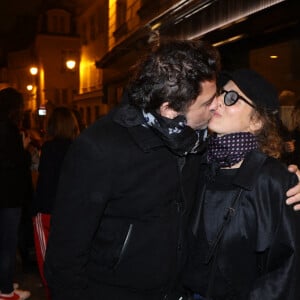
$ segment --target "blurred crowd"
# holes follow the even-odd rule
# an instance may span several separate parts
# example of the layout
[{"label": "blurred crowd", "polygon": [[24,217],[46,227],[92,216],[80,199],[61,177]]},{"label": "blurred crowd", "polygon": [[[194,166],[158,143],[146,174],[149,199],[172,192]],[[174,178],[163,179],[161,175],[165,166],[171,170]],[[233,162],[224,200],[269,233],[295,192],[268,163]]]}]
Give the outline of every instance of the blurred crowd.
[{"label": "blurred crowd", "polygon": [[48,115],[46,131],[23,127],[23,96],[16,90],[10,87],[0,90],[0,180],[1,184],[0,211],[0,299],[24,300],[30,297],[30,291],[26,291],[19,288],[23,284],[14,282],[16,259],[20,257],[23,272],[26,272],[37,263],[43,281],[42,267],[49,228],[51,211],[53,204],[60,171],[64,156],[73,140],[78,135],[83,123],[78,112],[65,107],[54,107]]}]

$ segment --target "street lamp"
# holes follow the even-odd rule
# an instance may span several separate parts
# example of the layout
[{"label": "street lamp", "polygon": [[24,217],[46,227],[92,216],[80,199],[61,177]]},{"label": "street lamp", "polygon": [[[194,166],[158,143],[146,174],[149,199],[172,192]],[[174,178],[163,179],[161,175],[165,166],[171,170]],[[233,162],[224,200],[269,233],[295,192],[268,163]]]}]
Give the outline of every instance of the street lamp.
[{"label": "street lamp", "polygon": [[38,68],[36,67],[30,67],[30,69],[29,70],[31,75],[36,75],[38,72]]},{"label": "street lamp", "polygon": [[38,80],[37,82],[38,78],[36,76],[38,73],[38,68],[34,65],[30,67],[29,68],[29,72],[32,76],[31,80],[31,84],[28,84],[26,87],[28,91],[32,92],[33,96],[33,99],[35,103],[35,107],[38,107],[39,105],[37,97],[38,95],[37,96]]},{"label": "street lamp", "polygon": [[70,70],[74,70],[74,69],[76,65],[76,61],[71,59],[70,59],[66,61],[66,67]]},{"label": "street lamp", "polygon": [[27,90],[31,93],[32,105],[32,111],[35,112],[36,112],[35,119],[35,123],[38,128],[43,129],[43,121],[40,117],[38,113],[38,110],[40,106],[39,87],[39,79],[37,75],[38,75],[39,69],[34,65],[33,65],[29,67],[29,73],[30,73],[32,77],[31,79],[32,83],[27,85]]},{"label": "street lamp", "polygon": [[33,85],[29,84],[26,86],[26,88],[28,91],[32,91],[33,89]]}]

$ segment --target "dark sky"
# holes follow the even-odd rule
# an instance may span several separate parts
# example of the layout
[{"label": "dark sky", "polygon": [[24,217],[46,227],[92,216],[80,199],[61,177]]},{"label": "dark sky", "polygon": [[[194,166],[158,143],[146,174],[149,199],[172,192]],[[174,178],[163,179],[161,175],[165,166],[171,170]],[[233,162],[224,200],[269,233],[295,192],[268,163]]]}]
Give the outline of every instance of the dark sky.
[{"label": "dark sky", "polygon": [[36,16],[38,11],[42,4],[42,0],[1,0],[0,19],[0,34],[6,34],[14,30],[17,24],[17,20],[19,16],[23,16],[28,18]]},{"label": "dark sky", "polygon": [[11,31],[16,24],[18,16],[24,16],[28,18],[37,16],[40,11],[48,7],[62,7],[73,10],[75,6],[81,5],[79,4],[84,3],[90,2],[92,1],[84,0],[1,0],[0,15],[0,35],[7,32]]},{"label": "dark sky", "polygon": [[10,51],[19,50],[27,46],[32,42],[34,34],[36,27],[36,20],[42,4],[41,4],[43,0],[1,0],[0,19],[0,67],[6,65],[7,53]]},{"label": "dark sky", "polygon": [[0,17],[0,67],[5,65],[7,52],[23,49],[27,47],[33,42],[37,26],[37,19],[40,12],[49,7],[63,7],[71,10],[80,0],[1,0]]}]

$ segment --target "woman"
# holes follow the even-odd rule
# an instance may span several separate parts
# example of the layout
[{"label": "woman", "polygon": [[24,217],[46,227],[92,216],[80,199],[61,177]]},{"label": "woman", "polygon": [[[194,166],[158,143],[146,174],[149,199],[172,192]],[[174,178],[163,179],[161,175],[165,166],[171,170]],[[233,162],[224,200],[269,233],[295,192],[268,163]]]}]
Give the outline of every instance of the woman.
[{"label": "woman", "polygon": [[47,126],[47,140],[42,146],[39,166],[38,171],[39,173],[37,182],[35,202],[33,208],[35,215],[33,219],[35,240],[35,244],[38,266],[44,284],[47,286],[44,278],[43,267],[46,247],[48,239],[51,215],[55,200],[56,192],[59,179],[60,171],[65,155],[72,142],[78,134],[78,125],[77,120],[72,111],[65,107],[56,107],[50,115]]},{"label": "woman", "polygon": [[267,81],[254,71],[248,70],[239,70],[225,76],[225,84],[219,95],[210,107],[214,112],[209,124],[209,129],[217,134],[209,138],[207,155],[202,167],[203,175],[199,184],[198,204],[192,216],[192,231],[190,235],[190,254],[184,278],[185,287],[195,294],[194,299],[244,299],[283,300],[300,299],[295,287],[298,279],[299,285],[299,270],[297,264],[299,243],[296,238],[296,213],[289,207],[285,205],[285,191],[297,182],[296,176],[289,173],[277,159],[280,155],[281,143],[276,126],[279,105],[276,91]]}]

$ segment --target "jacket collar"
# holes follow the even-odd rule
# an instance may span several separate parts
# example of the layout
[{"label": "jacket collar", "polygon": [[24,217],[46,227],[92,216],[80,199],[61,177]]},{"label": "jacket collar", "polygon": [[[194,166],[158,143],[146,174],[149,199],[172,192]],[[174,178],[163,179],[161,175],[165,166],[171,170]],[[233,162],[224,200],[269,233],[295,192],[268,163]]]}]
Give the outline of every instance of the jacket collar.
[{"label": "jacket collar", "polygon": [[143,151],[148,152],[152,149],[161,147],[165,147],[165,145],[163,141],[155,134],[151,128],[144,127],[141,125],[134,127],[127,128],[132,137],[139,146]]},{"label": "jacket collar", "polygon": [[165,145],[161,138],[160,138],[149,128],[143,125],[144,121],[143,116],[140,110],[130,105],[126,104],[121,106],[120,106],[113,117],[113,120],[120,125],[127,128],[130,134],[134,140],[139,146],[143,151],[148,152],[152,149],[160,147],[164,147]]},{"label": "jacket collar", "polygon": [[248,190],[252,190],[255,183],[262,167],[268,156],[258,150],[254,150],[247,155],[240,168],[239,168],[233,181],[233,185],[234,184],[244,189]]}]

